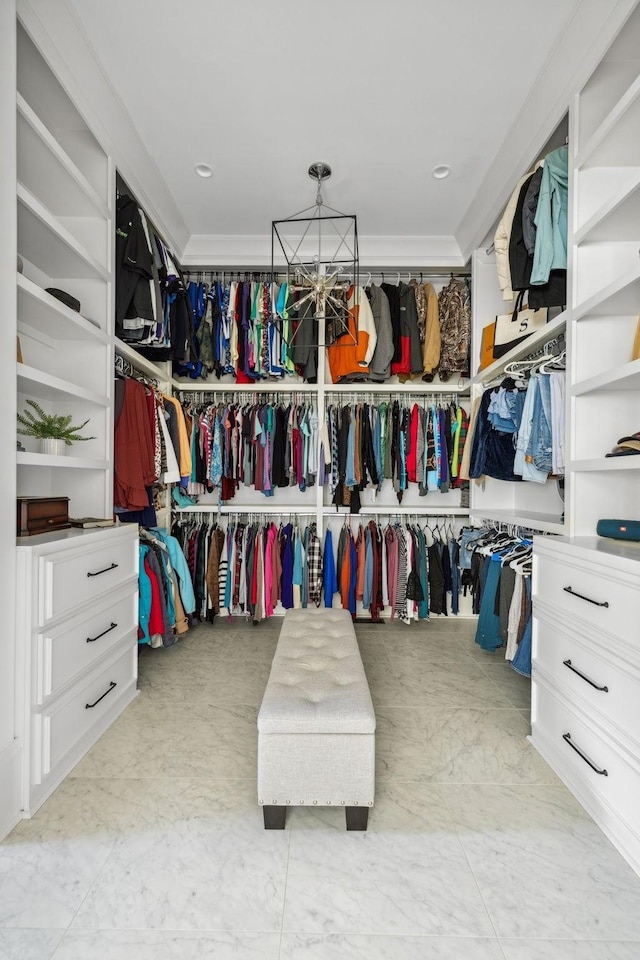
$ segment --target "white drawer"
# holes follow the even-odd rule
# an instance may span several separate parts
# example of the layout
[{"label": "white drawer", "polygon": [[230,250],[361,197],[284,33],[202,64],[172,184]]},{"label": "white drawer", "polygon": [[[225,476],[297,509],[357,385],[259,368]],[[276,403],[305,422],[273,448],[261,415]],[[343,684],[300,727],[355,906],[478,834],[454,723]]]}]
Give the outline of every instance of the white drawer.
[{"label": "white drawer", "polygon": [[575,634],[561,629],[541,617],[536,617],[535,629],[533,672],[539,666],[560,687],[568,691],[569,696],[576,695],[585,701],[584,710],[600,712],[605,722],[611,721],[640,748],[640,670],[613,657],[601,656]]},{"label": "white drawer", "polygon": [[564,701],[540,678],[534,683],[532,701],[532,737],[534,745],[539,734],[558,754],[562,763],[562,771],[570,771],[582,780],[589,792],[609,804],[632,829],[640,831],[640,809],[637,799],[640,794],[640,766],[628,754],[613,743],[603,734],[598,733],[580,712]]},{"label": "white drawer", "polygon": [[48,554],[40,557],[40,585],[39,624],[43,625],[54,619],[67,615],[80,606],[113,590],[123,582],[137,574],[138,547],[136,538],[110,536],[105,531],[105,536],[84,545],[80,548]]},{"label": "white drawer", "polygon": [[38,633],[36,641],[35,674],[35,687],[34,694],[36,703],[42,704],[46,698],[57,693],[62,687],[81,674],[86,674],[100,658],[105,656],[137,628],[137,592],[134,585],[127,585],[106,598],[102,598],[90,614],[84,613],[63,621],[49,630],[45,628]]},{"label": "white drawer", "polygon": [[635,586],[616,580],[615,568],[608,569],[592,565],[588,570],[579,565],[538,556],[536,560],[534,579],[534,599],[538,596],[555,605],[572,616],[587,622],[593,627],[601,628],[623,639],[628,636],[630,630],[640,622],[640,584]]},{"label": "white drawer", "polygon": [[79,684],[68,694],[34,716],[35,737],[33,743],[34,752],[32,774],[32,782],[39,783],[61,762],[79,740],[89,733],[100,721],[106,713],[113,710],[115,703],[135,687],[137,672],[137,643],[123,646],[122,653],[111,661],[102,671],[94,673],[91,678]]}]

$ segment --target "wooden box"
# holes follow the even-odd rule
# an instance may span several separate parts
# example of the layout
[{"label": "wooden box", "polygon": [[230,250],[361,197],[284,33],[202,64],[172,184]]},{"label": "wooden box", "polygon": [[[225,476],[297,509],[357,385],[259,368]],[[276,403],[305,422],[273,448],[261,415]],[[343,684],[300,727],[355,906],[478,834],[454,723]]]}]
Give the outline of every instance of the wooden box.
[{"label": "wooden box", "polygon": [[22,537],[64,529],[70,527],[68,512],[69,497],[17,497],[17,536]]}]

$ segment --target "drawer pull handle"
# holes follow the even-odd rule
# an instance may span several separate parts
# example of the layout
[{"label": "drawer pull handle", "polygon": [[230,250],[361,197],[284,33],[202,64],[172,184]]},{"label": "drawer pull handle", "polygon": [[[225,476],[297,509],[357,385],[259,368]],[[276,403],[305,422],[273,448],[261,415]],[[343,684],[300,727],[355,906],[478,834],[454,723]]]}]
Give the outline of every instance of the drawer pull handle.
[{"label": "drawer pull handle", "polygon": [[573,666],[571,659],[563,660],[563,664],[579,676],[598,691],[609,692],[609,688],[605,685],[603,686],[596,683],[579,670]]},{"label": "drawer pull handle", "polygon": [[94,642],[113,630],[119,625],[115,622],[111,622],[110,627],[106,629],[95,637],[91,638],[91,637],[86,638],[86,643]]},{"label": "drawer pull handle", "polygon": [[581,594],[580,594],[573,590],[571,586],[566,587],[562,589],[571,595],[584,600],[588,602],[601,607],[608,608],[610,604],[606,601],[602,602],[594,600]]},{"label": "drawer pull handle", "polygon": [[601,775],[608,776],[608,770],[598,768],[582,750],[572,741],[570,733],[566,733],[562,737],[574,751],[598,774]]},{"label": "drawer pull handle", "polygon": [[103,569],[96,572],[87,572],[87,577],[94,577],[114,569],[118,567],[118,563],[113,563],[108,567]]},{"label": "drawer pull handle", "polygon": [[111,681],[108,689],[94,702],[90,704],[88,703],[85,704],[85,709],[90,709],[94,707],[110,693],[117,686],[117,682]]}]

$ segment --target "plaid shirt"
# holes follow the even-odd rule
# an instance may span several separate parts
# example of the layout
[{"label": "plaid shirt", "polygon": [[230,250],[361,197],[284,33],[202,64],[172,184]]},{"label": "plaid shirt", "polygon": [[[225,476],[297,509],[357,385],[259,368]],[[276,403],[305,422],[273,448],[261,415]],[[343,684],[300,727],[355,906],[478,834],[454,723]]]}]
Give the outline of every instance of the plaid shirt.
[{"label": "plaid shirt", "polygon": [[308,536],[307,560],[309,593],[309,599],[314,602],[316,606],[320,606],[323,576],[322,552],[316,529],[316,523],[311,523],[309,527]]}]

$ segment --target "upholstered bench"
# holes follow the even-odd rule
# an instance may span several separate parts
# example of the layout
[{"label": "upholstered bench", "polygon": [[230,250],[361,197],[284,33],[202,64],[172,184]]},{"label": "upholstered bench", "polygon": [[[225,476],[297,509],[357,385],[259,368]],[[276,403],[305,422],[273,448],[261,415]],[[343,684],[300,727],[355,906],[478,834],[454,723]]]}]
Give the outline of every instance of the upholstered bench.
[{"label": "upholstered bench", "polygon": [[266,689],[258,717],[258,799],[263,808],[265,829],[284,829],[287,806],[342,806],[346,808],[346,830],[366,830],[369,808],[374,802],[375,742],[375,715],[350,613],[344,610],[309,608],[289,610],[285,615]]}]

